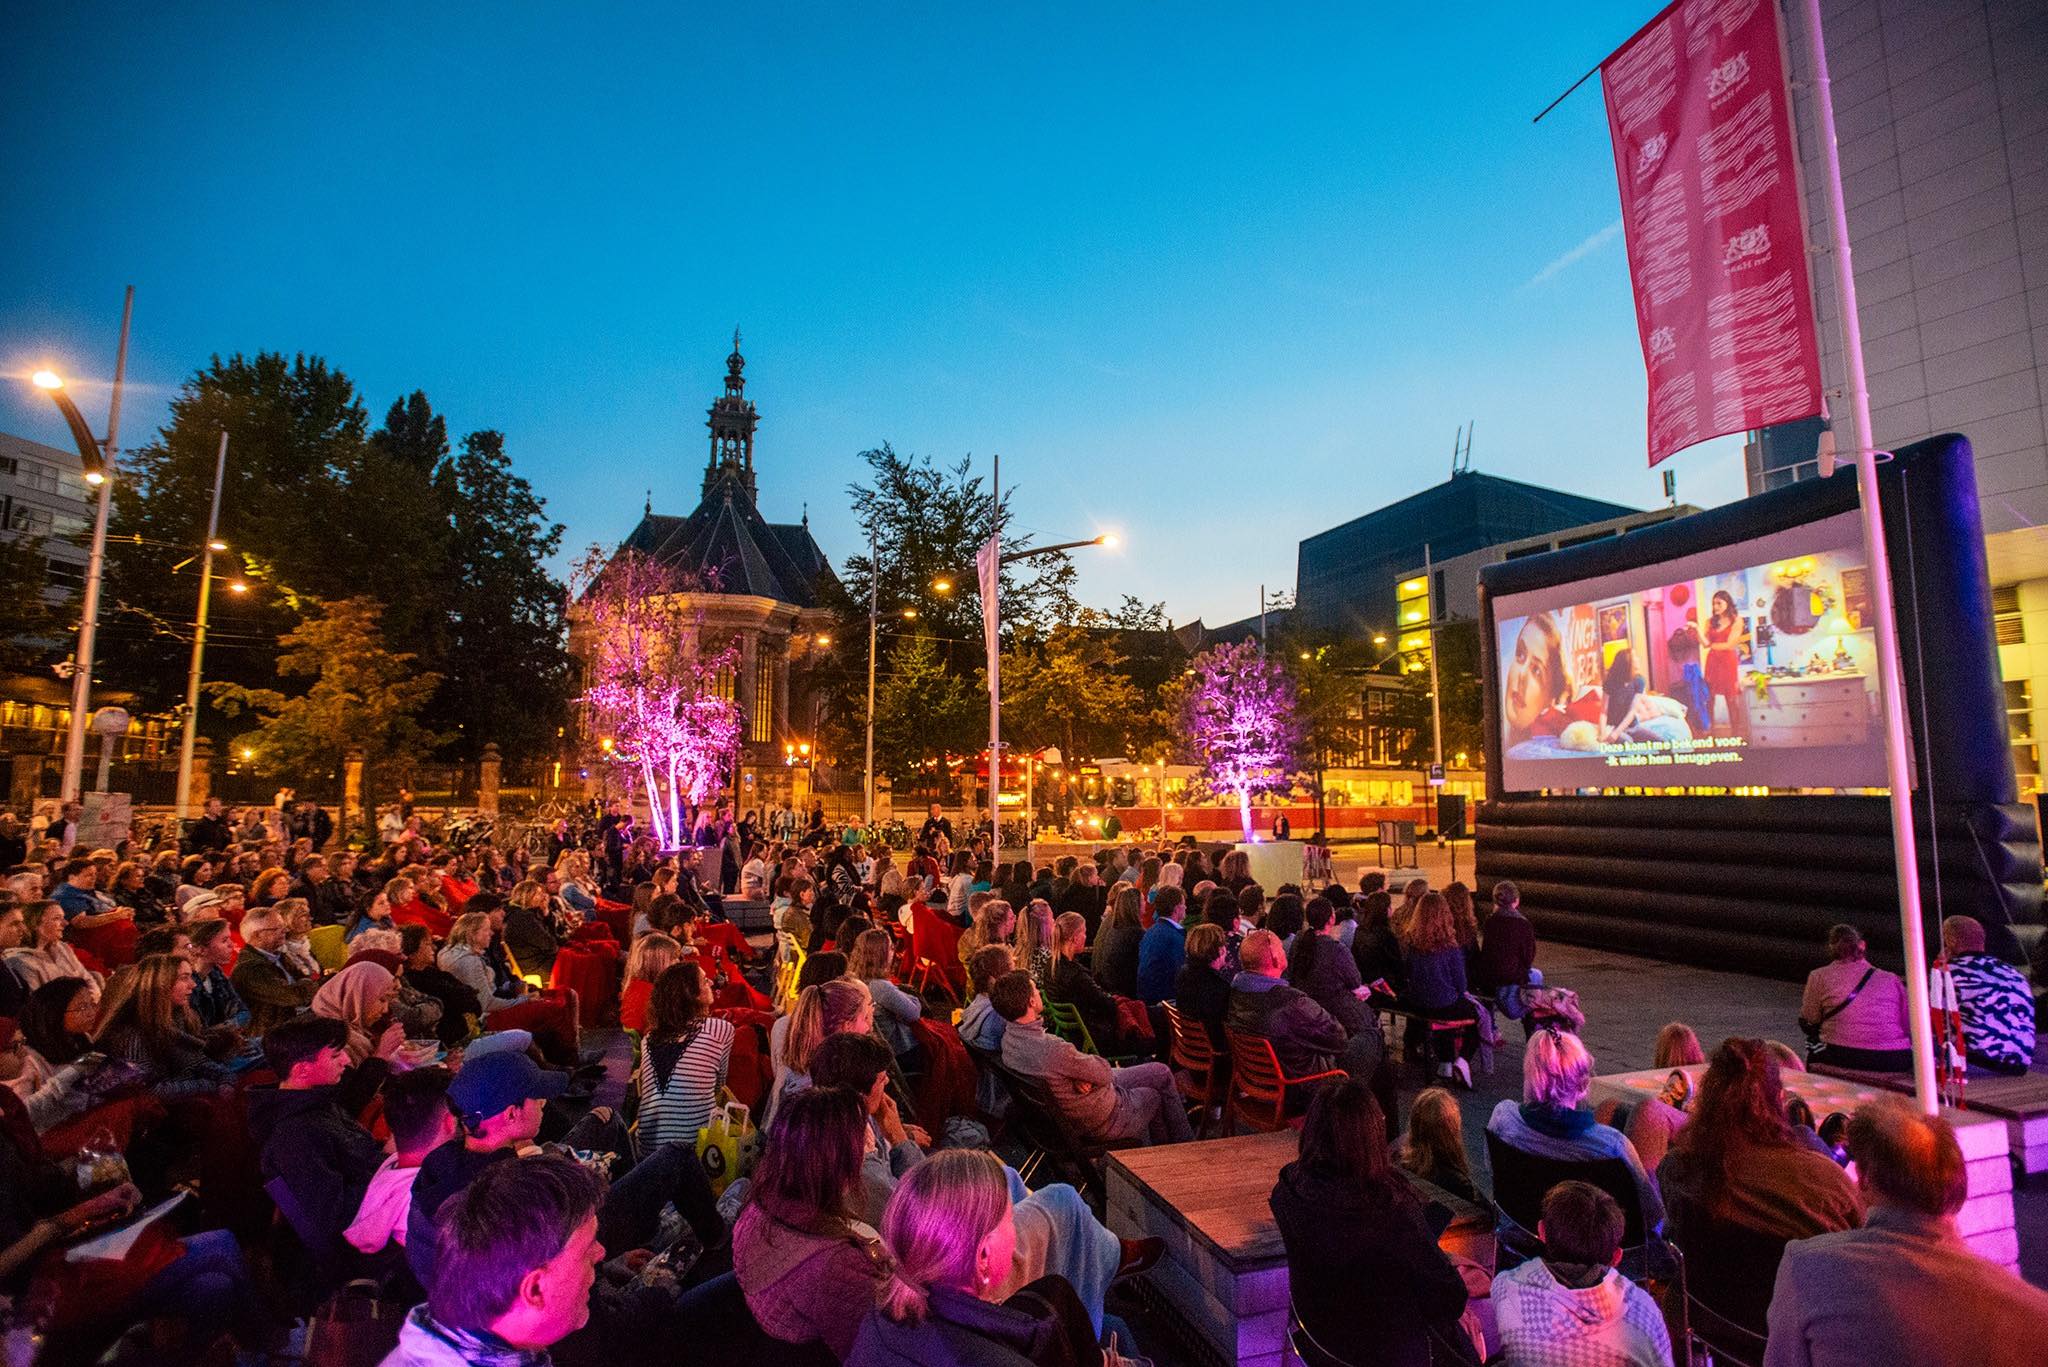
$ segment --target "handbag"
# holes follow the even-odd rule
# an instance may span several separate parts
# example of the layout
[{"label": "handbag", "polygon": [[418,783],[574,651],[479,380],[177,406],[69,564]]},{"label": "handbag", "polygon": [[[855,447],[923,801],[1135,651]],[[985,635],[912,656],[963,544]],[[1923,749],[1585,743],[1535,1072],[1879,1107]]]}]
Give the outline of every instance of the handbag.
[{"label": "handbag", "polygon": [[396,1346],[407,1309],[401,1305],[379,1299],[377,1282],[360,1278],[344,1285],[315,1310],[307,1325],[303,1357],[306,1367],[376,1367]]}]

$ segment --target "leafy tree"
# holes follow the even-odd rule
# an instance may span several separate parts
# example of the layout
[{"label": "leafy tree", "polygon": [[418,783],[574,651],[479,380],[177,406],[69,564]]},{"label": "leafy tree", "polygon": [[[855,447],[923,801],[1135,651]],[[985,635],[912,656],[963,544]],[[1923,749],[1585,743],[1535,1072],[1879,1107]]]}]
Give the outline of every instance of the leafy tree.
[{"label": "leafy tree", "polygon": [[256,593],[215,596],[207,662],[208,677],[250,689],[279,689],[277,638],[294,627],[304,601],[367,597],[383,605],[385,641],[444,682],[422,722],[466,758],[494,740],[513,758],[551,750],[571,686],[557,609],[563,589],[545,567],[560,539],[527,481],[514,474],[498,433],[474,432],[451,454],[446,422],[418,390],[393,403],[375,432],[350,380],[318,358],[262,353],[214,359],[187,381],[157,439],[132,457],[115,489],[102,652],[108,674],[160,706],[183,696],[184,654],[196,589],[191,577],[165,574],[185,546],[196,550],[205,528],[220,431],[232,434],[222,502],[222,534],[234,549],[220,571],[258,580]]},{"label": "leafy tree", "polygon": [[0,541],[0,670],[29,670],[51,661],[76,621],[75,595],[67,592],[59,596],[51,594],[44,537],[25,535]]},{"label": "leafy tree", "polygon": [[1264,792],[1285,793],[1291,789],[1302,737],[1296,684],[1280,661],[1268,657],[1252,642],[1216,646],[1196,657],[1183,711],[1183,728],[1204,769],[1204,777],[1213,790],[1236,797],[1245,841],[1252,840],[1251,797]]},{"label": "leafy tree", "polygon": [[279,641],[278,674],[288,678],[312,678],[311,686],[301,695],[219,681],[206,686],[220,708],[230,717],[252,712],[258,720],[255,729],[236,739],[254,752],[254,762],[260,772],[283,775],[338,769],[350,748],[360,748],[371,774],[396,761],[399,771],[441,739],[420,725],[419,714],[442,680],[437,674],[419,669],[412,653],[389,650],[381,628],[382,607],[372,599],[357,597],[328,602],[309,601],[309,614]]},{"label": "leafy tree", "polygon": [[875,711],[876,768],[901,781],[907,779],[928,794],[940,789],[946,755],[976,749],[986,737],[978,737],[978,721],[984,716],[985,694],[977,694],[965,679],[945,668],[935,639],[921,632],[900,636],[890,648],[878,680]]},{"label": "leafy tree", "polygon": [[1005,650],[1002,661],[1004,730],[1022,746],[1034,750],[1057,744],[1069,763],[1083,757],[1130,753],[1133,724],[1149,720],[1147,700],[1123,669],[1125,660],[1114,634],[1092,625],[1101,615],[1083,611],[1081,624],[1056,627],[1042,640],[1020,640]]}]

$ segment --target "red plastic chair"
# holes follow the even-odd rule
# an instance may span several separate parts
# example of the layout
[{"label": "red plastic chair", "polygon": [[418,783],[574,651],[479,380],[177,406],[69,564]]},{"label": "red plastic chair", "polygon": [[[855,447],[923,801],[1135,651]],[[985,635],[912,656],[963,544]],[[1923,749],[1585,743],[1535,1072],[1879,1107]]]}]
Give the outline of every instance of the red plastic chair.
[{"label": "red plastic chair", "polygon": [[958,948],[961,928],[939,915],[922,901],[910,903],[912,916],[910,986],[921,993],[933,981],[942,986],[952,1001],[965,1001],[965,966],[960,962]]},{"label": "red plastic chair", "polygon": [[1298,1118],[1289,1116],[1290,1090],[1346,1075],[1339,1068],[1289,1078],[1281,1068],[1270,1039],[1226,1029],[1230,1047],[1233,1073],[1225,1116],[1225,1132],[1231,1132],[1239,1119],[1254,1131],[1269,1132],[1298,1125]]}]

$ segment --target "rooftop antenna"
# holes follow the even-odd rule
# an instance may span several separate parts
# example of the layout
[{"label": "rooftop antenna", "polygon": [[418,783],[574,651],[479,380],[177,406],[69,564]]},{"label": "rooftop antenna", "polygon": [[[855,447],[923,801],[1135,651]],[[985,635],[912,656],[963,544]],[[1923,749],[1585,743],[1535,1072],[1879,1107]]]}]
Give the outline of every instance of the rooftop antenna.
[{"label": "rooftop antenna", "polygon": [[1466,425],[1460,427],[1454,438],[1454,446],[1451,473],[1453,478],[1470,471],[1472,429],[1476,427],[1476,419]]}]

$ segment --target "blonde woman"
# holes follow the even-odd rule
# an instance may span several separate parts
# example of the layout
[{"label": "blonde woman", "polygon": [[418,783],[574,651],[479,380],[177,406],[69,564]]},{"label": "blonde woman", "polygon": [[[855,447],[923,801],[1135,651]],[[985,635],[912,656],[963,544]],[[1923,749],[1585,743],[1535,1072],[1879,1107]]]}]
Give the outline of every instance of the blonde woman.
[{"label": "blonde woman", "polygon": [[665,933],[654,932],[637,939],[628,953],[623,970],[625,981],[620,1004],[620,1015],[622,1028],[644,1033],[649,1004],[654,984],[665,969],[684,958],[683,948],[675,938]]},{"label": "blonde woman", "polygon": [[1576,1035],[1547,1026],[1534,1032],[1525,1050],[1523,1064],[1523,1101],[1502,1100],[1493,1110],[1486,1129],[1509,1147],[1534,1156],[1564,1162],[1594,1162],[1617,1157],[1625,1159],[1634,1177],[1645,1228],[1656,1228],[1665,1218],[1661,1198],[1632,1143],[1619,1131],[1597,1122],[1584,1104],[1594,1072],[1594,1058]]},{"label": "blonde woman", "polygon": [[1033,898],[1027,904],[1017,926],[1017,955],[1020,965],[1031,973],[1043,994],[1050,996],[1058,939],[1053,910],[1043,898]]},{"label": "blonde woman", "polygon": [[1112,891],[1108,910],[1097,935],[1092,955],[1092,968],[1097,979],[1111,992],[1123,996],[1136,997],[1140,944],[1144,934],[1141,917],[1142,898],[1135,886],[1121,882]]},{"label": "blonde woman", "polygon": [[[1466,996],[1467,984],[1464,955],[1458,943],[1457,924],[1445,896],[1429,891],[1420,896],[1404,933],[1397,932],[1403,952],[1404,983],[1401,1000],[1410,1010],[1431,1020],[1476,1022],[1476,1009]],[[1437,1076],[1445,1078],[1455,1077],[1468,1089],[1472,1084],[1467,1051],[1475,1043],[1473,1030],[1457,1031],[1431,1030],[1430,1040],[1437,1053]]]},{"label": "blonde woman", "polygon": [[786,1096],[810,1088],[809,1066],[813,1053],[826,1037],[843,1032],[872,1033],[876,1019],[873,999],[864,983],[844,976],[804,988],[789,1016],[787,1032],[773,1056],[777,1075],[763,1124],[772,1124],[777,1109]]},{"label": "blonde woman", "polygon": [[1000,1161],[984,1150],[953,1149],[936,1153],[902,1177],[886,1208],[880,1235],[893,1263],[876,1308],[863,1322],[846,1361],[849,1367],[881,1367],[885,1364],[959,1362],[998,1364],[1069,1361],[1124,1367],[1113,1337],[1108,1348],[1098,1348],[1087,1310],[1065,1278],[1050,1275],[1021,1288],[1005,1302],[1018,1252],[1019,1234],[1008,1178]]},{"label": "blonde woman", "polygon": [[1396,1163],[1406,1171],[1477,1205],[1486,1203],[1474,1182],[1463,1137],[1461,1110],[1454,1093],[1440,1087],[1430,1087],[1419,1094],[1412,1105],[1408,1128],[1396,1146]]},{"label": "blonde woman", "polygon": [[446,944],[437,957],[437,967],[456,978],[476,995],[486,1017],[497,1010],[519,1004],[525,999],[523,991],[516,995],[500,995],[495,990],[495,979],[485,955],[492,934],[489,918],[485,913],[468,913],[457,919],[451,929]]},{"label": "blonde woman", "polygon": [[95,1038],[98,1049],[111,1059],[136,1065],[158,1101],[169,1101],[205,1096],[232,1085],[233,1071],[213,1060],[201,1024],[189,1005],[196,981],[190,962],[181,955],[164,954],[144,957],[110,985]]},{"label": "blonde woman", "polygon": [[977,950],[990,945],[1012,943],[1018,919],[1010,903],[997,897],[990,896],[975,913],[974,927],[961,936],[958,948],[963,965],[970,961]]},{"label": "blonde woman", "polygon": [[[899,1061],[915,1058],[919,1051],[911,1025],[922,1017],[922,1003],[896,985],[890,978],[894,952],[893,937],[887,929],[875,927],[861,933],[856,939],[849,957],[847,975],[865,984],[873,1000],[876,1020],[883,1038]],[[906,1071],[916,1071],[905,1061]]]}]

